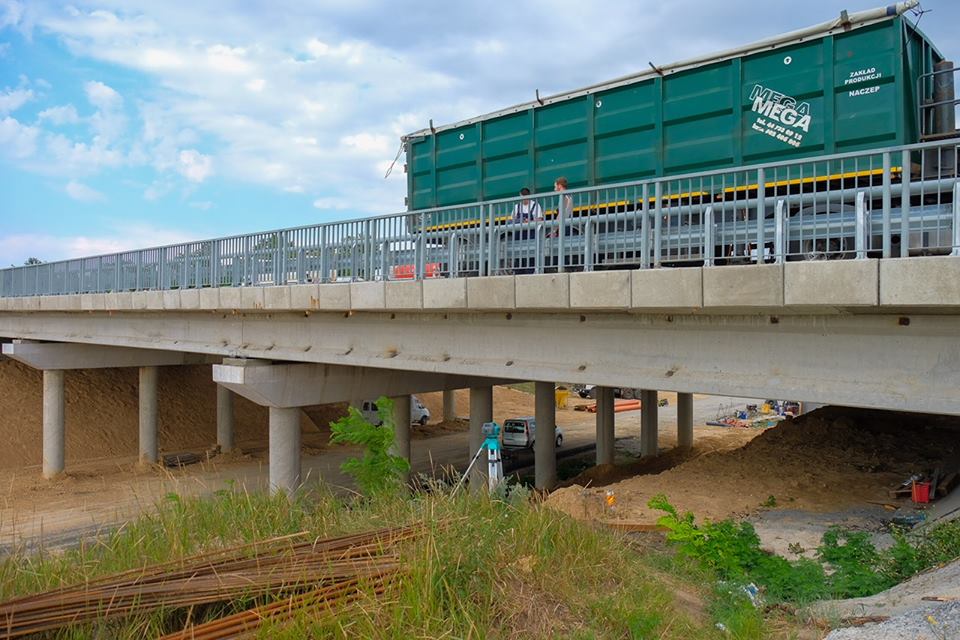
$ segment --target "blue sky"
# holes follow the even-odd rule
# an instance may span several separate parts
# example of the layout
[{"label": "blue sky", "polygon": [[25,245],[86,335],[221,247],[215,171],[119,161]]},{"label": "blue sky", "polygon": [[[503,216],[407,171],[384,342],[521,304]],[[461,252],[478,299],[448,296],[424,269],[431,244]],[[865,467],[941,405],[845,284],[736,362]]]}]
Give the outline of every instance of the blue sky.
[{"label": "blue sky", "polygon": [[[385,181],[384,173],[397,152],[400,136],[434,122],[447,123],[531,99],[536,88],[546,95],[645,69],[648,60],[661,64],[749,42],[834,18],[843,7],[852,11],[881,5],[883,0],[782,2],[662,0],[556,1],[461,3],[358,0],[217,2],[123,0],[65,3],[0,0],[0,265],[19,264],[29,256],[50,260],[403,210],[405,181],[401,166]],[[954,0],[926,0],[920,25],[949,58],[960,59],[956,28],[960,21],[960,4]]]}]

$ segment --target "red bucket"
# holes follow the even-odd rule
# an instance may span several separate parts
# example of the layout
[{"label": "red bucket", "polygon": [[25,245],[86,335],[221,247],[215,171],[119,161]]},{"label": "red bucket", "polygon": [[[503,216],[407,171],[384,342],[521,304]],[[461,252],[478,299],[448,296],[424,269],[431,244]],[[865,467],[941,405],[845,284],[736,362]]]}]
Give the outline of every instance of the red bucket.
[{"label": "red bucket", "polygon": [[914,482],[912,485],[912,500],[916,503],[929,503],[930,482]]}]

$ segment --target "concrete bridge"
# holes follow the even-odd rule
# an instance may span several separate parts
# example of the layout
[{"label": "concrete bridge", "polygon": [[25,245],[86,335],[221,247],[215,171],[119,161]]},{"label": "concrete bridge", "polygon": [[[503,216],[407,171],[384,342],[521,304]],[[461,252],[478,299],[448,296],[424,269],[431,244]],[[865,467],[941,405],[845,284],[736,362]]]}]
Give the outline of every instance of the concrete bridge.
[{"label": "concrete bridge", "polygon": [[[771,264],[271,286],[216,287],[0,298],[0,336],[13,341],[3,344],[3,354],[44,371],[43,474],[51,478],[64,470],[63,370],[80,368],[140,367],[140,457],[145,463],[158,460],[156,367],[210,361],[219,390],[218,440],[225,449],[231,448],[231,392],[270,408],[269,453],[271,485],[291,490],[300,484],[298,407],[386,395],[395,399],[398,454],[409,455],[409,393],[470,388],[471,449],[480,447],[482,423],[492,419],[492,385],[513,380],[536,381],[538,428],[553,431],[555,382],[598,384],[597,463],[613,462],[613,386],[643,388],[642,439],[645,453],[657,452],[657,390],[679,392],[678,426],[681,445],[692,443],[691,393],[779,398],[909,411],[960,414],[960,256],[791,262]],[[536,485],[548,489],[556,480],[554,443],[549,437],[536,440]]]}]

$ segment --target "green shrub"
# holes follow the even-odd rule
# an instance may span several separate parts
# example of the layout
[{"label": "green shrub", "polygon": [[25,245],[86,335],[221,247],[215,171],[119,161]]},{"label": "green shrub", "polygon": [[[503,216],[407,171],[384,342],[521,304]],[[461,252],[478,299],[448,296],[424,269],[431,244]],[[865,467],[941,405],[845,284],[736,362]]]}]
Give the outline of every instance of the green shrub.
[{"label": "green shrub", "polygon": [[355,407],[350,407],[347,415],[331,424],[332,435],[330,441],[336,444],[352,444],[362,446],[364,450],[362,457],[349,459],[341,465],[341,470],[353,478],[364,495],[370,497],[395,491],[402,486],[402,478],[410,469],[410,463],[403,458],[389,453],[395,437],[395,429],[393,417],[393,402],[384,397],[377,399],[378,412],[381,422],[381,426],[375,426],[368,422]]}]

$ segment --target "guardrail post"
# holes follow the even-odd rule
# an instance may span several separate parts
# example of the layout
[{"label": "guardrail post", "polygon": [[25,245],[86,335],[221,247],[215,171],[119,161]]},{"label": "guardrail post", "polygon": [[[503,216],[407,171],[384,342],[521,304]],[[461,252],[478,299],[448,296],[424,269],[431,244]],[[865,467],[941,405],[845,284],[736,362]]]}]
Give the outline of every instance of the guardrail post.
[{"label": "guardrail post", "polygon": [[481,204],[478,231],[479,236],[477,261],[478,275],[482,277],[486,275],[486,215]]},{"label": "guardrail post", "polygon": [[252,273],[250,247],[251,240],[250,236],[245,236],[243,243],[242,276],[242,280],[241,285],[245,285],[252,282]]},{"label": "guardrail post", "polygon": [[302,247],[297,248],[296,275],[296,280],[297,284],[303,284],[306,280],[306,262],[305,249]]},{"label": "guardrail post", "polygon": [[759,168],[757,174],[757,223],[756,237],[757,253],[757,264],[760,265],[764,264],[765,248],[765,169]]},{"label": "guardrail post", "polygon": [[911,198],[910,189],[911,155],[909,150],[902,150],[901,171],[901,182],[902,186],[901,193],[901,225],[900,234],[901,238],[900,249],[900,257],[909,257],[909,251],[910,200]]},{"label": "guardrail post", "polygon": [[891,230],[891,185],[892,181],[891,168],[891,159],[890,152],[883,152],[882,201],[882,223],[883,227],[882,236],[882,258],[892,258]]},{"label": "guardrail post", "polygon": [[583,258],[584,262],[584,271],[593,271],[594,263],[594,252],[593,247],[594,239],[593,222],[588,218],[585,225],[584,246],[584,254]]},{"label": "guardrail post", "polygon": [[459,267],[459,240],[457,232],[452,232],[448,241],[449,245],[448,268],[448,277],[453,278],[458,277]]},{"label": "guardrail post", "polygon": [[321,233],[319,263],[320,276],[319,281],[322,283],[327,282],[329,278],[329,274],[327,268],[327,255],[328,251],[327,246],[327,237],[328,227],[325,225],[321,227]]},{"label": "guardrail post", "polygon": [[704,241],[704,266],[709,267],[714,266],[715,255],[714,222],[713,208],[712,205],[706,208],[703,215]]},{"label": "guardrail post", "polygon": [[212,241],[210,248],[210,287],[219,287],[221,284],[220,280],[221,268],[221,250],[219,241]]},{"label": "guardrail post", "polygon": [[166,263],[167,257],[167,248],[161,248],[158,253],[158,279],[155,288],[160,290],[165,289],[167,267]]},{"label": "guardrail post", "polygon": [[953,247],[951,253],[952,256],[960,256],[960,182],[954,184],[953,199],[953,213],[952,218],[953,230]]},{"label": "guardrail post", "polygon": [[420,231],[417,242],[416,259],[416,279],[421,280],[425,277],[425,260],[426,244],[426,218],[424,214],[421,214],[419,227]]},{"label": "guardrail post", "polygon": [[120,286],[122,278],[122,263],[123,254],[116,254],[114,285],[112,291],[116,292],[120,290]]},{"label": "guardrail post", "polygon": [[856,197],[856,212],[855,243],[856,259],[867,259],[867,240],[868,228],[867,219],[869,212],[865,192],[859,191]]},{"label": "guardrail post", "polygon": [[385,281],[389,279],[388,275],[389,273],[389,241],[385,240],[381,243],[381,250],[380,269],[381,277],[380,279]]},{"label": "guardrail post", "polygon": [[487,263],[487,275],[495,275],[495,267],[496,262],[494,261],[495,251],[495,242],[496,224],[493,205],[488,205],[488,217],[489,217],[487,245],[487,255],[486,259]]},{"label": "guardrail post", "polygon": [[653,252],[653,264],[654,268],[659,268],[661,263],[662,223],[662,183],[658,181],[655,184],[654,225]]},{"label": "guardrail post", "polygon": [[640,218],[641,224],[641,256],[640,267],[645,269],[650,267],[650,253],[649,230],[649,213],[648,184],[644,183],[642,186],[642,197]]},{"label": "guardrail post", "polygon": [[374,280],[374,255],[374,242],[372,230],[372,220],[366,220],[364,224],[364,243],[363,247],[364,255],[364,268],[366,280]]},{"label": "guardrail post", "polygon": [[542,274],[544,270],[544,250],[545,226],[543,222],[538,222],[535,228],[535,274]]},{"label": "guardrail post", "polygon": [[785,201],[782,198],[776,201],[775,216],[775,263],[779,264],[783,264],[785,260],[787,244],[786,231]]}]

